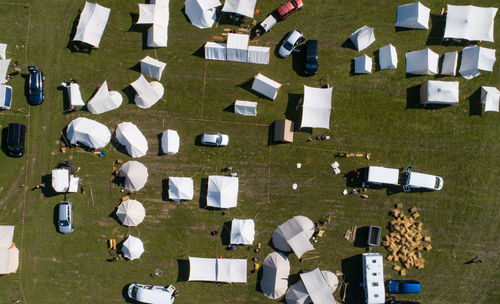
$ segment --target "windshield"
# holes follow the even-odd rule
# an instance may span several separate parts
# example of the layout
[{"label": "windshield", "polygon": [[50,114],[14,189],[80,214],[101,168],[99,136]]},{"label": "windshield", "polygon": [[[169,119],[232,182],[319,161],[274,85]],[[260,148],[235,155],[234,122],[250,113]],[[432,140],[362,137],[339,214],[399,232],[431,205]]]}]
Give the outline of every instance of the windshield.
[{"label": "windshield", "polygon": [[217,137],[216,142],[217,144],[221,144],[222,142],[222,136],[220,135],[218,136]]},{"label": "windshield", "polygon": [[440,188],[440,179],[437,177],[436,176],[435,188],[438,189]]},{"label": "windshield", "polygon": [[137,297],[137,293],[138,287],[134,286],[132,289],[132,290],[131,294],[134,299]]},{"label": "windshield", "polygon": [[69,222],[67,221],[60,221],[60,226],[69,226]]},{"label": "windshield", "polygon": [[292,50],[293,46],[290,42],[286,41],[283,43],[283,47],[287,50],[289,51]]},{"label": "windshield", "polygon": [[315,69],[317,65],[316,62],[315,58],[309,58],[311,59],[307,60],[306,64],[306,68],[310,70],[313,69]]}]

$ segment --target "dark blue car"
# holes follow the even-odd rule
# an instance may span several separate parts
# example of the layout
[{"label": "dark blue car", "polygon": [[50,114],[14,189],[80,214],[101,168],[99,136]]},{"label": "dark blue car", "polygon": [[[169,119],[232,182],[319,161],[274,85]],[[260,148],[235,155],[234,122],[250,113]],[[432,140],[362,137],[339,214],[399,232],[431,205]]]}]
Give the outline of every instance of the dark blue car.
[{"label": "dark blue car", "polygon": [[44,99],[44,83],[45,79],[44,75],[42,71],[38,70],[36,66],[29,66],[28,69],[29,73],[28,82],[28,88],[29,100],[33,105],[37,105],[43,103]]},{"label": "dark blue car", "polygon": [[414,280],[390,280],[389,283],[389,292],[392,293],[399,293],[403,294],[410,293],[420,293],[420,284],[418,281]]},{"label": "dark blue car", "polygon": [[316,40],[308,40],[306,43],[306,55],[305,74],[308,75],[315,75],[318,71],[318,41]]}]

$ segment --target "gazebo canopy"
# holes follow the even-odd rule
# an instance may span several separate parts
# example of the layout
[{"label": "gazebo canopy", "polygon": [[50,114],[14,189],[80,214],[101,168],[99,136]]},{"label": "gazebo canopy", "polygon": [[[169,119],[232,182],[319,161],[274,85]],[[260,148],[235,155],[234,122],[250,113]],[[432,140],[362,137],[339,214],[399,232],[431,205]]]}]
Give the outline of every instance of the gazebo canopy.
[{"label": "gazebo canopy", "polygon": [[208,181],[207,206],[218,208],[229,208],[237,206],[238,187],[238,177],[224,176],[209,176]]},{"label": "gazebo canopy", "polygon": [[144,206],[140,202],[136,200],[129,199],[123,202],[118,206],[116,214],[123,225],[128,226],[136,226],[141,223],[144,219],[146,214]]},{"label": "gazebo canopy", "polygon": [[451,5],[447,4],[446,24],[444,38],[449,38],[464,39],[472,41],[485,41],[494,42],[494,21],[498,8],[492,8],[494,7],[487,8],[472,6],[473,5],[463,6]]},{"label": "gazebo canopy", "polygon": [[138,259],[143,254],[144,250],[145,252],[143,242],[138,238],[131,235],[124,241],[122,248],[122,251],[125,257],[131,260]]},{"label": "gazebo canopy", "polygon": [[255,225],[253,219],[233,219],[232,221],[230,237],[230,244],[239,244],[250,245],[254,242],[255,229]]},{"label": "gazebo canopy", "polygon": [[184,200],[192,200],[194,193],[193,179],[188,177],[169,177],[169,199],[177,201]]},{"label": "gazebo canopy", "polygon": [[312,128],[322,128],[329,129],[331,107],[332,93],[332,88],[317,88],[309,87],[304,85],[304,99],[303,103],[302,112],[301,128],[309,127]]},{"label": "gazebo canopy", "polygon": [[125,177],[125,188],[132,191],[138,191],[144,187],[147,181],[148,177],[148,171],[146,166],[141,163],[137,161],[128,161],[120,168],[118,176]]}]

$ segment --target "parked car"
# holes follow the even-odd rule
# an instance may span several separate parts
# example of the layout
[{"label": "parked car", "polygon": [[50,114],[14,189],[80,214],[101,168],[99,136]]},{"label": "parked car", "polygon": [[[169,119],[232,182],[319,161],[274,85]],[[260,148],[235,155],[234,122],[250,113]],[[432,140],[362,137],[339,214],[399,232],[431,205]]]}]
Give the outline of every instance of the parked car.
[{"label": "parked car", "polygon": [[57,221],[59,232],[66,234],[73,232],[73,207],[71,202],[69,201],[64,201],[58,205],[58,219]]},{"label": "parked car", "polygon": [[20,157],[24,155],[25,151],[25,143],[26,125],[17,123],[9,123],[7,130],[7,155],[14,157]]},{"label": "parked car", "polygon": [[174,303],[175,297],[175,287],[171,285],[167,287],[168,286],[161,286],[149,285],[137,283],[131,283],[128,288],[128,296],[132,299],[138,301],[142,303],[155,304],[169,304]]},{"label": "parked car", "polygon": [[295,29],[290,32],[283,38],[283,42],[279,50],[279,54],[284,58],[288,57],[292,52],[299,44],[305,40],[305,39],[302,33],[296,29]]},{"label": "parked car", "polygon": [[43,103],[44,99],[44,83],[45,79],[44,75],[42,71],[38,70],[36,66],[28,66],[29,75],[28,80],[28,84],[29,100],[33,105],[37,105]]},{"label": "parked car", "polygon": [[306,55],[305,74],[308,75],[312,75],[317,74],[318,70],[318,41],[316,40],[308,40],[306,43]]},{"label": "parked car", "polygon": [[390,280],[389,283],[389,292],[392,293],[399,293],[403,294],[412,293],[420,293],[421,286],[420,285],[419,281],[413,280]]},{"label": "parked car", "polygon": [[290,0],[283,4],[277,9],[277,13],[278,17],[280,20],[284,20],[290,15],[295,12],[299,10],[303,7],[303,1],[301,0]]},{"label": "parked car", "polygon": [[429,191],[441,190],[443,186],[443,180],[441,177],[433,175],[415,172],[412,171],[413,167],[409,166],[404,174],[400,174],[399,169],[381,167],[379,166],[369,166],[366,171],[362,187],[373,185],[376,186],[393,186],[402,187],[403,191],[408,192],[415,190],[431,190]]},{"label": "parked car", "polygon": [[406,171],[406,178],[404,186],[403,184],[403,189],[406,193],[413,189],[436,190],[441,190],[443,186],[443,180],[441,177],[433,175],[415,172],[412,171],[413,167],[409,166]]},{"label": "parked car", "polygon": [[201,137],[201,142],[203,145],[218,146],[227,146],[229,141],[229,139],[228,135],[223,134],[219,133],[204,133]]}]

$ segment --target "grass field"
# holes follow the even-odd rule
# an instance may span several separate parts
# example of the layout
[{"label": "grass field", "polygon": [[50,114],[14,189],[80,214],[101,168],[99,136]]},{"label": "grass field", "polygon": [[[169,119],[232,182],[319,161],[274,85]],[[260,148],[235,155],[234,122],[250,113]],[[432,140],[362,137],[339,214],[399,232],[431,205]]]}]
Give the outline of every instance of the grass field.
[{"label": "grass field", "polygon": [[[378,225],[387,233],[388,212],[397,203],[418,207],[426,233],[432,236],[433,251],[424,253],[425,269],[410,269],[407,277],[421,280],[422,294],[400,297],[427,303],[500,303],[499,280],[500,220],[498,195],[500,170],[498,135],[500,130],[498,113],[478,111],[478,89],[483,85],[500,87],[499,66],[469,81],[461,77],[444,77],[439,79],[460,81],[460,104],[439,109],[416,107],[415,87],[436,76],[406,77],[404,53],[429,47],[440,55],[463,47],[439,45],[445,22],[437,16],[445,1],[423,1],[431,9],[432,29],[427,31],[395,31],[396,6],[410,1],[381,1],[307,0],[304,8],[250,44],[271,47],[272,53],[269,65],[208,61],[198,55],[205,42],[233,25],[222,24],[203,31],[192,26],[183,13],[184,0],[171,0],[168,48],[142,49],[143,34],[132,25],[138,14],[138,1],[99,0],[99,4],[112,9],[99,49],[90,54],[72,53],[67,47],[73,25],[85,0],[0,1],[0,42],[8,44],[7,57],[19,61],[25,73],[27,65],[38,65],[46,74],[46,101],[40,106],[29,106],[24,95],[25,79],[18,75],[8,83],[15,89],[12,110],[0,112],[0,125],[3,130],[10,121],[28,124],[28,150],[23,158],[13,159],[0,152],[0,224],[16,225],[14,240],[21,253],[18,273],[0,277],[0,303],[10,303],[18,299],[23,303],[125,303],[124,292],[128,283],[137,282],[165,285],[172,284],[182,292],[175,303],[273,303],[260,292],[257,274],[248,272],[248,284],[217,284],[185,281],[184,264],[188,256],[248,258],[250,267],[253,250],[242,247],[235,251],[226,251],[220,238],[211,236],[210,231],[223,229],[223,224],[234,218],[254,218],[257,232],[254,244],[263,243],[260,260],[273,250],[269,243],[275,227],[296,215],[304,215],[316,222],[330,215],[332,221],[310,255],[300,263],[294,254],[289,255],[291,266],[290,283],[297,281],[298,273],[319,267],[323,270],[343,271],[348,281],[360,275],[356,259],[364,250],[343,239],[345,232],[353,226]],[[130,121],[137,125],[148,139],[149,151],[140,161],[148,167],[149,179],[146,187],[133,196],[144,204],[147,215],[141,226],[129,228],[119,224],[112,215],[122,196],[121,188],[112,182],[113,161],[131,159],[109,144],[102,159],[78,149],[63,155],[58,149],[62,129],[76,117],[86,117],[105,123],[113,132],[119,122]],[[372,164],[398,168],[411,164],[418,171],[443,176],[444,188],[438,192],[389,194],[383,190],[368,190],[369,199],[364,201],[355,196],[341,196],[347,180],[332,172],[330,165],[336,159],[344,173]],[[269,127],[273,121],[286,117],[299,123],[300,115],[295,109],[304,85],[319,87],[328,84],[334,87],[330,129],[295,133],[294,144],[269,145]],[[54,208],[64,197],[30,189],[45,179],[58,163],[68,159],[80,169],[79,175],[87,191],[68,195],[74,206],[75,231],[67,236],[57,233],[54,224]],[[81,87],[83,100],[88,100],[105,79],[113,90],[124,92],[124,104],[118,109],[97,116],[85,111],[63,114],[63,93],[56,87],[70,77],[77,79]],[[128,84],[140,76],[134,66],[147,55],[168,63],[162,79],[165,90],[164,99],[145,111],[135,106]],[[200,208],[204,197],[199,195],[207,176],[217,174],[226,166],[232,166],[239,175],[238,207],[223,212]],[[274,55],[275,45],[292,28],[299,28],[308,39],[319,39],[319,74],[309,78],[299,76],[302,66],[300,53],[281,60]],[[398,50],[399,68],[360,76],[350,76],[351,60],[364,53],[372,57],[375,51],[391,42]],[[106,241],[111,238],[121,241],[129,233],[144,240],[146,251],[139,260],[110,263]],[[169,176],[194,176],[196,190],[193,202],[177,203],[164,199]],[[248,90],[248,80],[259,72],[283,84],[275,102],[261,98]],[[374,27],[377,40],[362,53],[342,46],[350,34],[363,25]],[[167,128],[177,130],[181,138],[180,153],[173,155],[159,155],[158,135]],[[195,137],[207,130],[229,134],[230,144],[222,149],[196,145]],[[236,99],[258,101],[258,117],[238,116],[228,110]],[[259,0],[257,21],[281,4],[282,0]],[[334,159],[338,151],[373,153],[370,161],[363,158]],[[363,303],[363,293],[351,284],[346,303]],[[495,43],[483,42],[481,46],[499,49],[500,29],[497,16]],[[385,261],[385,279],[401,278]],[[480,6],[499,6],[494,0],[477,0],[472,4]],[[485,260],[484,264],[463,264],[477,255]],[[330,141],[306,140],[321,134],[331,135]],[[161,278],[149,276],[157,268],[164,270]],[[457,0],[452,3],[466,5],[471,1]],[[385,249],[376,247],[374,251],[387,255]],[[300,170],[294,167],[297,162],[305,164]]]}]

